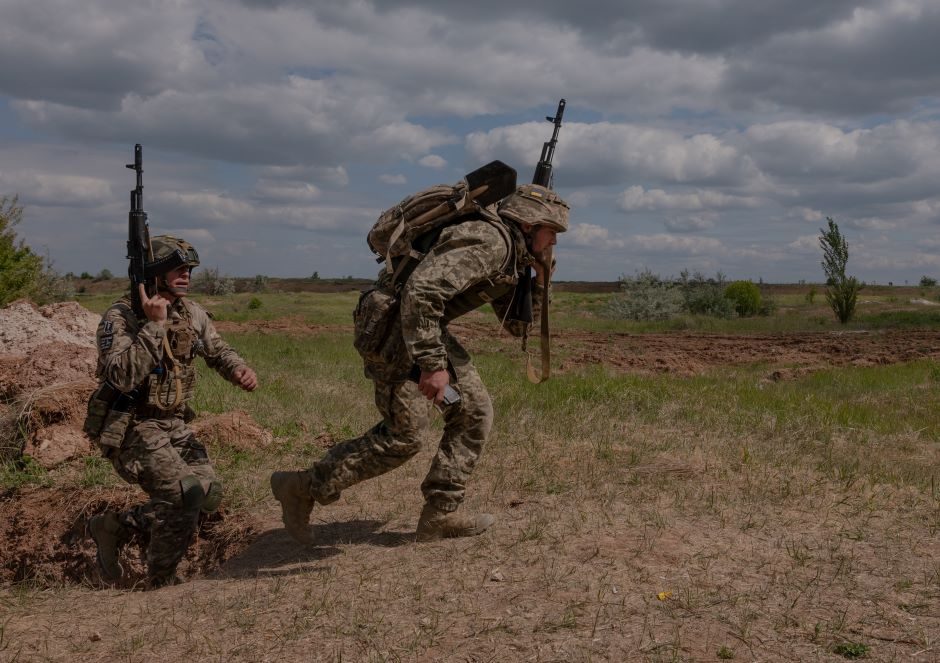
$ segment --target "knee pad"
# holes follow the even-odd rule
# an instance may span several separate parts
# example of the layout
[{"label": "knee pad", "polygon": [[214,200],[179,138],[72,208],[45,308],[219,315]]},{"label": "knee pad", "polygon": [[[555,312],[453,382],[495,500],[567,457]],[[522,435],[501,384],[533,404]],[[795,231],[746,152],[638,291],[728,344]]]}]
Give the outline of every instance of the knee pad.
[{"label": "knee pad", "polygon": [[193,475],[189,475],[180,480],[180,484],[182,497],[182,505],[184,510],[189,511],[198,511],[202,506],[206,498],[206,494],[199,479]]},{"label": "knee pad", "polygon": [[201,506],[201,510],[206,513],[211,513],[217,510],[223,498],[224,492],[222,484],[218,481],[213,481],[210,485],[209,489],[206,494]]}]

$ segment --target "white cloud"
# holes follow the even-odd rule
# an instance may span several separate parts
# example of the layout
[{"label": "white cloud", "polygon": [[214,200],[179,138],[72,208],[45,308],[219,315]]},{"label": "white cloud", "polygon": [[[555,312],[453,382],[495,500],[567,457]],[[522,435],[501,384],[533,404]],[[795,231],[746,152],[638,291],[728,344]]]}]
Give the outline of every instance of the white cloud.
[{"label": "white cloud", "polygon": [[422,166],[434,169],[441,169],[447,166],[447,161],[438,155],[430,154],[419,159],[418,162]]},{"label": "white cloud", "polygon": [[806,207],[797,207],[789,211],[789,216],[795,217],[807,222],[820,223],[825,219],[825,215],[820,211]]},{"label": "white cloud", "polygon": [[50,206],[78,206],[82,207],[98,205],[110,200],[112,196],[110,183],[101,178],[76,175],[53,174],[30,169],[24,170],[0,170],[0,191],[18,192],[22,203]]},{"label": "white cloud", "polygon": [[804,253],[821,253],[818,235],[803,235],[787,245],[787,247],[797,252]]},{"label": "white cloud", "polygon": [[407,184],[407,177],[402,174],[381,174],[378,178],[382,183],[394,185]]},{"label": "white cloud", "polygon": [[272,202],[297,203],[307,203],[312,202],[320,198],[321,192],[319,188],[312,184],[296,182],[281,182],[269,180],[262,180],[255,186],[255,193],[262,198]]},{"label": "white cloud", "polygon": [[642,186],[635,185],[630,187],[621,194],[618,201],[620,208],[625,211],[650,210],[702,210],[719,209],[733,207],[756,207],[760,202],[754,198],[728,195],[716,190],[697,190],[689,192],[669,193],[661,189],[644,190]]},{"label": "white cloud", "polygon": [[698,232],[711,229],[715,226],[715,220],[718,215],[705,213],[674,217],[669,217],[664,220],[664,224],[669,231],[674,232]]},{"label": "white cloud", "polygon": [[610,238],[608,229],[597,225],[585,223],[579,223],[573,225],[564,238],[566,244],[569,242],[575,246],[588,247],[598,249],[615,249],[624,247],[624,241],[620,239],[612,239]]},{"label": "white cloud", "polygon": [[[563,142],[557,148],[555,163],[556,181],[563,177],[566,185],[584,185],[617,184],[631,180],[649,180],[674,184],[682,183],[747,184],[759,175],[750,160],[735,147],[726,143],[717,135],[701,134],[686,136],[676,131],[651,127],[606,122],[586,123],[572,122],[564,126]],[[485,132],[472,132],[466,138],[466,149],[477,160],[500,158],[511,163],[526,163],[532,161],[547,137],[544,123],[529,123],[498,128]]]},{"label": "white cloud", "polygon": [[664,254],[694,256],[708,254],[715,255],[725,251],[721,241],[713,238],[682,236],[663,234],[655,234],[653,235],[636,235],[628,239],[628,244],[632,249],[646,253],[655,254]]},{"label": "white cloud", "polygon": [[189,218],[197,219],[213,224],[230,224],[255,218],[255,207],[248,202],[233,198],[225,194],[207,191],[178,193],[174,192],[160,192],[151,197],[156,204],[164,206],[170,213],[169,218],[164,220],[165,224],[172,217],[174,212]]}]

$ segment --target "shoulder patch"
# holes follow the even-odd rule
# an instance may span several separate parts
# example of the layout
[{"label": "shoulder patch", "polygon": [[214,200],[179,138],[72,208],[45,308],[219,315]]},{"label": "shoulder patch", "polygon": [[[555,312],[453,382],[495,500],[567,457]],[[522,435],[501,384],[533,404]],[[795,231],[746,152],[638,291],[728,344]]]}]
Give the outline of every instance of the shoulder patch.
[{"label": "shoulder patch", "polygon": [[100,338],[99,343],[99,347],[101,351],[109,350],[113,343],[113,334],[105,334]]},{"label": "shoulder patch", "polygon": [[103,334],[108,335],[113,334],[113,321],[109,320],[105,320],[103,324],[102,330]]}]

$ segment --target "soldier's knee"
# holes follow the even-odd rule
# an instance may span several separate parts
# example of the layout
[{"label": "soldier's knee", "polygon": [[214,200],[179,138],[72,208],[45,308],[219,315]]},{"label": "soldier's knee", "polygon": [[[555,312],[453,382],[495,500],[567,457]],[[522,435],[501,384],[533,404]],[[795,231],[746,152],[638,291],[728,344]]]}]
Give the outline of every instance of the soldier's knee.
[{"label": "soldier's knee", "polygon": [[494,411],[491,399],[488,394],[484,393],[476,395],[476,398],[467,400],[464,406],[463,417],[468,427],[473,429],[481,433],[485,436],[489,433],[493,425],[494,417]]},{"label": "soldier's knee", "polygon": [[216,479],[210,483],[208,489],[204,489],[202,482],[199,478],[193,475],[189,475],[180,480],[180,500],[177,506],[186,511],[196,511],[200,510],[206,513],[210,513],[217,510],[224,496],[224,489],[222,483]]},{"label": "soldier's knee", "polygon": [[212,513],[218,509],[224,495],[224,491],[222,483],[218,479],[211,482],[201,506],[201,510],[206,513]]},{"label": "soldier's knee", "polygon": [[188,475],[180,480],[180,505],[184,511],[197,511],[203,506],[207,496],[199,479],[193,475]]}]

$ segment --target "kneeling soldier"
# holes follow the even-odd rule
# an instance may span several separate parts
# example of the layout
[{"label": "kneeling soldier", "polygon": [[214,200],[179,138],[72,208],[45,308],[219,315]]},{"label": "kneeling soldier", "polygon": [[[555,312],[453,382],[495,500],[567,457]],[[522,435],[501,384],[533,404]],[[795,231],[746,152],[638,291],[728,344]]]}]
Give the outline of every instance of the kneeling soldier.
[{"label": "kneeling soldier", "polygon": [[97,545],[98,564],[104,580],[115,582],[121,580],[120,549],[133,532],[149,532],[150,542],[147,552],[148,578],[151,588],[178,582],[175,572],[197,529],[199,512],[214,512],[222,497],[222,485],[209,460],[205,446],[197,440],[187,424],[196,415],[188,404],[193,396],[196,374],[193,362],[197,355],[227,380],[249,392],[257,387],[256,373],[219,337],[205,309],[187,298],[192,269],[199,264],[198,255],[190,244],[174,237],[160,236],[152,238],[153,260],[147,269],[157,272],[157,293],[148,297],[142,284],[139,290],[139,306],[126,296],[107,309],[97,330],[99,387],[91,397],[86,427],[123,480],[140,485],[151,499],[122,513],[109,511],[92,517],[88,528]]}]

